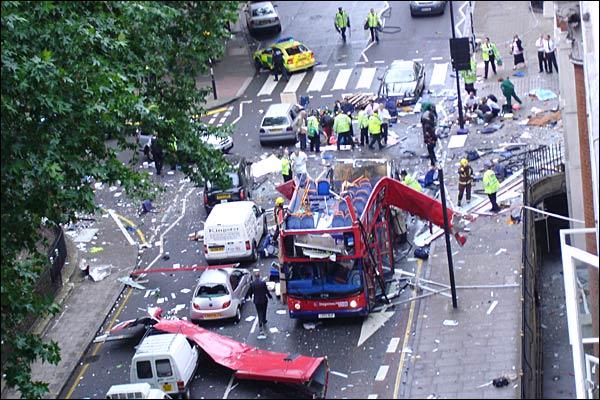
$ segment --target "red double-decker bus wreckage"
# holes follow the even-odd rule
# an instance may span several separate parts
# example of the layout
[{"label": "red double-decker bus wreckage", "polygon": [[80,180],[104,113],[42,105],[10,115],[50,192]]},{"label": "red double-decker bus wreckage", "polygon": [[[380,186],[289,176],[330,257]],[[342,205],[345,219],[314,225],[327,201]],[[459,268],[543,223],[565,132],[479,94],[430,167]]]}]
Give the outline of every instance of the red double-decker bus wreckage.
[{"label": "red double-decker bus wreckage", "polygon": [[[306,176],[282,185],[277,189],[290,200],[286,211],[279,210],[276,222],[280,228],[279,249],[281,291],[283,298],[287,298],[288,311],[291,318],[332,318],[348,316],[366,316],[382,298],[387,301],[385,290],[384,273],[393,273],[394,259],[393,245],[394,241],[393,224],[397,214],[401,210],[443,227],[444,222],[441,202],[411,188],[392,177],[393,164],[383,159],[359,159],[355,160],[337,160],[333,166],[329,166],[315,179]],[[460,215],[448,208],[449,227],[461,245],[466,241],[453,227],[460,225]]]}]

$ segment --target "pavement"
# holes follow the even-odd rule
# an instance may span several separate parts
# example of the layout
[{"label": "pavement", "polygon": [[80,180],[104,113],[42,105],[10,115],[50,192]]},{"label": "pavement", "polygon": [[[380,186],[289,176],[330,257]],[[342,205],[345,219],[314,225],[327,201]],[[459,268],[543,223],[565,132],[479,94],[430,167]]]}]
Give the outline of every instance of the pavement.
[{"label": "pavement", "polygon": [[[451,240],[456,285],[501,285],[497,288],[457,289],[458,308],[453,309],[451,299],[437,295],[425,298],[416,307],[416,325],[413,331],[407,329],[407,335],[414,334],[414,341],[407,355],[400,396],[414,398],[520,398],[522,308],[521,301],[521,224],[509,224],[510,213],[506,211],[497,215],[480,215],[470,226],[469,239],[462,249],[455,241]],[[523,101],[523,108],[517,115],[521,121],[528,116],[532,106],[547,110],[558,105],[558,99],[542,102],[526,95],[530,90],[539,87],[552,90],[558,94],[558,75],[538,74],[537,59],[534,42],[539,33],[552,31],[552,21],[530,11],[527,2],[505,2],[500,8],[494,2],[476,2],[473,18],[477,37],[488,36],[496,42],[504,58],[504,66],[498,70],[498,77],[510,75],[517,93]],[[562,133],[560,123],[554,128],[536,128],[518,124],[519,121],[504,121],[505,127],[492,135],[479,134],[480,126],[467,125],[470,132],[464,148],[448,150],[444,162],[451,203],[457,199],[457,179],[455,170],[465,150],[496,147],[503,142],[524,142],[532,146],[561,140]],[[444,240],[440,238],[433,243],[424,279],[445,284],[449,283],[448,262]],[[527,66],[524,77],[512,77],[512,56],[508,55],[507,44],[517,32],[525,45]],[[504,101],[496,77],[490,72],[491,78],[485,81],[480,77],[476,85],[479,95],[496,94],[502,105]],[[476,174],[481,173],[484,160],[492,159],[493,155],[471,162]],[[509,385],[495,388],[491,380],[506,376]],[[482,212],[490,209],[489,201],[480,193]],[[483,64],[478,53],[478,76],[483,75]],[[475,182],[473,189],[480,189],[482,184]],[[515,191],[522,192],[522,184]]]}]

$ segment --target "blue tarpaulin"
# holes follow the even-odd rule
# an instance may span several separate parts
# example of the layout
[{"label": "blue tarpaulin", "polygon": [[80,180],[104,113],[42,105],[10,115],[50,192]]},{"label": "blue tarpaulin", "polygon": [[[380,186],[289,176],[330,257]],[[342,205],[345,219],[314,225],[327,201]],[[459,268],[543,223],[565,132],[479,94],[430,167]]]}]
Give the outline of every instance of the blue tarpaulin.
[{"label": "blue tarpaulin", "polygon": [[556,94],[550,90],[546,89],[536,88],[537,89],[533,89],[530,93],[536,96],[539,100],[544,101],[552,99],[557,98]]}]

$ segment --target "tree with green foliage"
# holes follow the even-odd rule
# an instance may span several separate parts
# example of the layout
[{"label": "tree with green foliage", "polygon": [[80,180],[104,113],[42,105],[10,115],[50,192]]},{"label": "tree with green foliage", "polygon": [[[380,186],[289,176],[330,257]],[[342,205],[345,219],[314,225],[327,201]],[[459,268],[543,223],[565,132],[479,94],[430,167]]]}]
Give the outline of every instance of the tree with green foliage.
[{"label": "tree with green foliage", "polygon": [[[129,164],[117,160],[118,151],[136,149],[135,130],[130,128],[133,121],[143,131],[156,133],[161,141],[177,141],[177,161],[194,182],[200,183],[203,176],[224,176],[226,165],[221,154],[201,142],[194,120],[203,113],[204,98],[209,90],[197,88],[196,77],[206,73],[209,59],[219,59],[230,33],[226,27],[237,19],[238,1],[115,2],[34,2],[4,1],[1,5],[2,42],[1,151],[1,301],[2,371],[7,386],[18,388],[23,398],[40,398],[47,390],[47,383],[31,381],[31,363],[37,360],[56,364],[60,359],[57,343],[45,343],[37,335],[22,332],[20,328],[30,315],[41,316],[56,313],[59,308],[49,299],[41,299],[34,291],[40,271],[48,266],[48,259],[36,249],[43,220],[56,225],[73,221],[77,212],[92,212],[95,208],[93,191],[87,177],[110,184],[121,184],[130,196],[146,197],[153,187],[147,173],[135,171],[136,156]],[[107,138],[116,139],[117,147],[107,145]]]}]

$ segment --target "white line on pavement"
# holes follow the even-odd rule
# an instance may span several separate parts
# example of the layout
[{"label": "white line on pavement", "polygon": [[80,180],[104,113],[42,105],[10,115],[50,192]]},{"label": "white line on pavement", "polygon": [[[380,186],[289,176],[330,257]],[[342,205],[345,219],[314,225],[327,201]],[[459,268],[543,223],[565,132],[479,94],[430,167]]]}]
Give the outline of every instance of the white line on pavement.
[{"label": "white line on pavement", "polygon": [[423,58],[413,58],[412,61],[418,62],[422,62],[423,60]]},{"label": "white line on pavement", "polygon": [[351,76],[352,70],[353,69],[341,69],[339,71],[335,81],[334,85],[331,90],[341,90],[345,89]]},{"label": "white line on pavement", "polygon": [[270,98],[268,99],[262,99],[259,101],[264,102],[270,102],[273,100]]},{"label": "white line on pavement", "polygon": [[223,124],[224,123],[219,123],[215,126],[217,127],[221,127]]},{"label": "white line on pavement", "polygon": [[391,338],[386,351],[388,353],[395,353],[399,344],[400,340],[400,338],[398,337],[394,337],[392,338]]},{"label": "white line on pavement", "polygon": [[114,220],[115,222],[126,238],[130,245],[134,245],[135,243],[131,236],[124,227],[120,220],[117,217],[114,211],[115,210],[109,209],[108,212]]},{"label": "white line on pavement", "polygon": [[329,74],[330,70],[327,70],[323,71],[316,71],[307,90],[307,92],[316,91],[321,91]]},{"label": "white line on pavement", "polygon": [[377,399],[378,397],[378,395],[376,394],[369,394],[367,398],[368,399]]},{"label": "white line on pavement", "polygon": [[362,70],[358,81],[355,88],[358,89],[363,88],[367,89],[370,88],[372,82],[376,72],[377,68],[362,68]]},{"label": "white line on pavement", "polygon": [[385,60],[378,60],[373,62],[375,63],[373,64],[380,64],[385,63]]},{"label": "white line on pavement", "polygon": [[389,369],[389,366],[387,365],[381,365],[376,375],[375,380],[378,381],[383,381],[385,378]]},{"label": "white line on pavement", "polygon": [[333,65],[337,67],[340,66],[345,66],[348,64],[344,63],[337,63]]},{"label": "white line on pavement", "polygon": [[287,84],[283,90],[283,92],[290,93],[295,93],[306,75],[306,71],[301,73],[292,75]]},{"label": "white line on pavement", "polygon": [[330,98],[334,96],[331,94],[324,94],[326,95],[321,95],[321,98]]},{"label": "white line on pavement", "polygon": [[209,120],[209,124],[213,125],[212,124],[216,121],[216,118],[212,117],[214,118],[212,118]]},{"label": "white line on pavement", "polygon": [[275,77],[273,75],[269,75],[265,82],[258,93],[257,96],[267,95],[271,94],[278,83],[278,81],[275,81]]},{"label": "white line on pavement", "polygon": [[248,104],[252,103],[252,100],[244,100],[246,101],[241,101],[239,107],[239,115],[232,123],[233,126],[235,124],[242,118],[243,114],[243,104]]},{"label": "white line on pavement", "polygon": [[225,117],[229,117],[227,116],[231,115],[231,110],[230,110],[224,113],[224,115]]},{"label": "white line on pavement", "polygon": [[443,57],[433,57],[432,56],[431,61],[438,61],[443,60]]},{"label": "white line on pavement", "polygon": [[375,42],[371,42],[361,53],[361,57],[363,58],[365,62],[367,62],[369,61],[365,53],[369,48],[375,44]]},{"label": "white line on pavement", "polygon": [[363,65],[366,63],[363,61],[359,61],[355,62],[355,65]]},{"label": "white line on pavement", "polygon": [[219,122],[221,124],[223,124],[227,118],[227,116],[225,116],[221,118]]},{"label": "white line on pavement", "polygon": [[250,332],[251,334],[255,332],[258,322],[258,318],[255,318],[252,326]]}]

